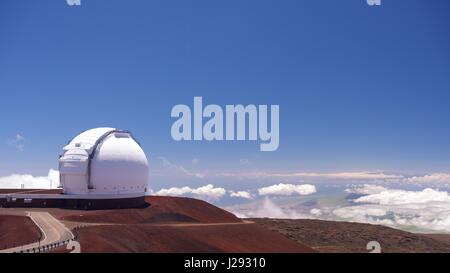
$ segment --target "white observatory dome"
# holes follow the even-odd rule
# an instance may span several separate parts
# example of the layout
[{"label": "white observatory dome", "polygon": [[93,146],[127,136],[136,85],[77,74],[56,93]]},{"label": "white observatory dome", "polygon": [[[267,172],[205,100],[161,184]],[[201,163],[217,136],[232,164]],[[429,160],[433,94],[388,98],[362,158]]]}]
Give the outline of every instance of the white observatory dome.
[{"label": "white observatory dome", "polygon": [[147,189],[148,177],[149,171],[147,158],[143,150],[133,137],[130,132],[111,128],[96,128],[84,132],[75,137],[68,145],[64,147],[64,153],[60,158],[59,162],[60,178],[65,194],[91,195],[114,196],[133,197],[144,196]]}]

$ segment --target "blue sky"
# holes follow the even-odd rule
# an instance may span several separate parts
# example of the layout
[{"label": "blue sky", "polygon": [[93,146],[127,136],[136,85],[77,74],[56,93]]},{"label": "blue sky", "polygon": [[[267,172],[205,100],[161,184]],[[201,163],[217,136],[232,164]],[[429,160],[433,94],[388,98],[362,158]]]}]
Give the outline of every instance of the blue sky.
[{"label": "blue sky", "polygon": [[[0,2],[0,177],[15,173],[46,175],[50,168],[57,168],[57,159],[63,145],[79,132],[93,127],[110,126],[131,130],[143,146],[157,173],[164,173],[164,168],[158,169],[162,158],[193,172],[215,172],[259,170],[278,172],[308,171],[315,172],[371,171],[417,173],[450,172],[450,17],[450,3],[445,0],[382,1],[381,7],[370,7],[362,0],[343,1],[327,0],[290,1],[238,0],[216,1],[115,1],[82,0],[81,7],[69,7],[64,0],[6,0]],[[170,135],[170,109],[178,103],[192,105],[194,96],[203,96],[204,104],[280,104],[280,146],[277,152],[260,153],[258,143],[248,142],[174,142]],[[179,179],[167,171],[164,178],[153,178],[157,189],[169,183],[189,184],[191,178]],[[15,140],[17,134],[23,135],[23,149],[19,149]]]}]

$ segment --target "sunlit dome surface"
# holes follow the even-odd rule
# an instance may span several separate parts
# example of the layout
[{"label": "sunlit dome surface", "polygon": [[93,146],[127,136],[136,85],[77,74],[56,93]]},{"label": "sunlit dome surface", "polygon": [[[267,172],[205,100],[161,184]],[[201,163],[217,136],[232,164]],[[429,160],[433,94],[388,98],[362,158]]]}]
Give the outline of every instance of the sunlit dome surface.
[{"label": "sunlit dome surface", "polygon": [[64,147],[64,152],[59,161],[59,166],[61,182],[65,194],[93,194],[116,195],[128,195],[139,196],[145,194],[148,181],[148,160],[143,150],[129,132],[113,128],[96,128],[84,132],[75,137],[68,145]]}]

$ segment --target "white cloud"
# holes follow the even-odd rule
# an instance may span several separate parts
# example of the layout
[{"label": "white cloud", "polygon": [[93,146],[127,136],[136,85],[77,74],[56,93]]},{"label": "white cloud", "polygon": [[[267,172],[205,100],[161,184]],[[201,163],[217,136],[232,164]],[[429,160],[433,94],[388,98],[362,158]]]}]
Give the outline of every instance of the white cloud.
[{"label": "white cloud", "polygon": [[169,196],[173,196],[192,195],[212,200],[220,199],[222,197],[226,194],[226,190],[223,188],[215,188],[212,184],[208,184],[208,185],[196,188],[187,187],[187,186],[179,188],[180,187],[174,187],[167,189],[162,189],[155,193],[156,195]]},{"label": "white cloud", "polygon": [[10,139],[8,139],[7,143],[10,145],[15,146],[17,150],[22,151],[20,152],[24,151],[25,145],[25,137],[22,135],[18,133],[17,133],[14,138]]},{"label": "white cloud", "polygon": [[251,193],[247,191],[240,191],[234,192],[236,191],[230,191],[230,195],[231,197],[235,197],[242,198],[250,200],[254,198],[253,197]]},{"label": "white cloud", "polygon": [[378,193],[365,196],[359,198],[354,201],[360,203],[368,203],[384,205],[397,205],[416,204],[420,204],[429,203],[434,201],[439,202],[450,202],[450,198],[447,192],[435,190],[428,188],[421,191],[392,190],[385,190]]},{"label": "white cloud", "polygon": [[366,195],[370,194],[374,194],[379,193],[388,189],[384,187],[385,186],[370,184],[365,184],[361,185],[353,185],[349,188],[344,191],[350,193],[362,194],[366,194]]},{"label": "white cloud", "polygon": [[321,209],[315,208],[314,208],[310,210],[310,214],[316,216],[321,216],[322,214],[322,213]]},{"label": "white cloud", "polygon": [[162,189],[155,193],[156,195],[169,196],[179,196],[187,194],[192,192],[193,189],[189,187],[185,186],[187,187],[174,187],[167,189]]},{"label": "white cloud", "polygon": [[237,216],[241,218],[264,218],[287,219],[300,219],[305,217],[305,216],[292,209],[283,208],[277,205],[268,198],[267,197],[262,201],[254,204],[252,208],[243,209],[235,208],[237,209],[229,208],[229,210]]},{"label": "white cloud", "polygon": [[42,189],[57,188],[59,185],[59,172],[55,170],[50,169],[47,176],[34,176],[27,174],[13,174],[9,176],[0,177],[0,188],[18,189],[22,188],[22,184],[25,189]]},{"label": "white cloud", "polygon": [[312,194],[316,192],[316,188],[314,185],[306,184],[301,185],[285,184],[281,183],[279,184],[261,188],[259,189],[258,190],[259,195],[263,196],[268,195],[291,195],[295,193],[299,194],[300,195],[307,195]]},{"label": "white cloud", "polygon": [[208,184],[208,185],[191,190],[193,191],[191,192],[195,195],[203,196],[216,199],[223,197],[226,193],[226,190],[223,188],[215,188],[212,184]]}]

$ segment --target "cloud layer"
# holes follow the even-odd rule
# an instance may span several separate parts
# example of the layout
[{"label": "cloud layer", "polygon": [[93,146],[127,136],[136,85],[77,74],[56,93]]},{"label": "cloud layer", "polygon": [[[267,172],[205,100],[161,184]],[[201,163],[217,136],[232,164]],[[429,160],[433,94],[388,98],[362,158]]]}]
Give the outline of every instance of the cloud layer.
[{"label": "cloud layer", "polygon": [[427,188],[420,191],[412,191],[393,189],[387,189],[358,198],[354,202],[358,205],[334,209],[333,214],[342,220],[385,225],[408,230],[430,232],[450,232],[450,197],[448,192]]},{"label": "cloud layer", "polygon": [[[298,218],[356,222],[383,225],[414,232],[443,233],[450,233],[450,194],[446,191],[429,188],[421,190],[410,190],[394,189],[378,185],[365,184],[348,188],[345,192],[357,193],[364,196],[358,197],[349,203],[324,203],[327,205],[319,205],[324,202],[308,202],[308,205],[302,205],[297,201],[291,202],[287,199],[266,199],[262,202],[260,200],[249,204],[227,207],[234,213],[241,217],[262,217],[300,219]],[[285,194],[284,187],[266,187]]]},{"label": "cloud layer", "polygon": [[354,202],[361,203],[369,203],[383,205],[399,205],[420,204],[424,204],[432,202],[450,202],[450,198],[447,192],[435,190],[428,188],[425,189],[421,191],[392,190],[386,189],[378,193],[372,194],[358,198]]},{"label": "cloud layer", "polygon": [[236,191],[231,191],[229,192],[231,197],[235,197],[242,198],[250,200],[254,198],[252,194],[250,192],[246,191],[240,191],[234,192]]},{"label": "cloud layer", "polygon": [[50,169],[47,176],[35,176],[27,174],[15,174],[8,176],[0,177],[0,188],[18,189],[22,188],[29,189],[42,189],[57,188],[59,185],[59,172],[55,170]]},{"label": "cloud layer", "polygon": [[284,196],[295,194],[303,195],[307,195],[312,194],[316,192],[316,188],[314,185],[306,184],[301,185],[287,184],[280,183],[280,184],[270,186],[261,188],[259,189],[258,190],[259,195],[263,196],[270,195],[286,195]]},{"label": "cloud layer", "polygon": [[[209,183],[208,185],[197,188],[192,188],[188,186],[180,187],[172,187],[167,189],[163,188],[155,193],[156,195],[167,196],[195,196],[199,198],[204,198],[208,200],[217,200],[223,197],[228,193],[230,197],[243,198],[243,199],[252,200],[257,196],[249,191],[228,191],[224,188],[220,187],[216,187]],[[261,188],[257,190],[259,196],[278,195],[286,196],[294,194],[303,195],[309,195],[316,192],[316,186],[308,184],[297,185],[280,183],[280,184],[273,185]]]}]

